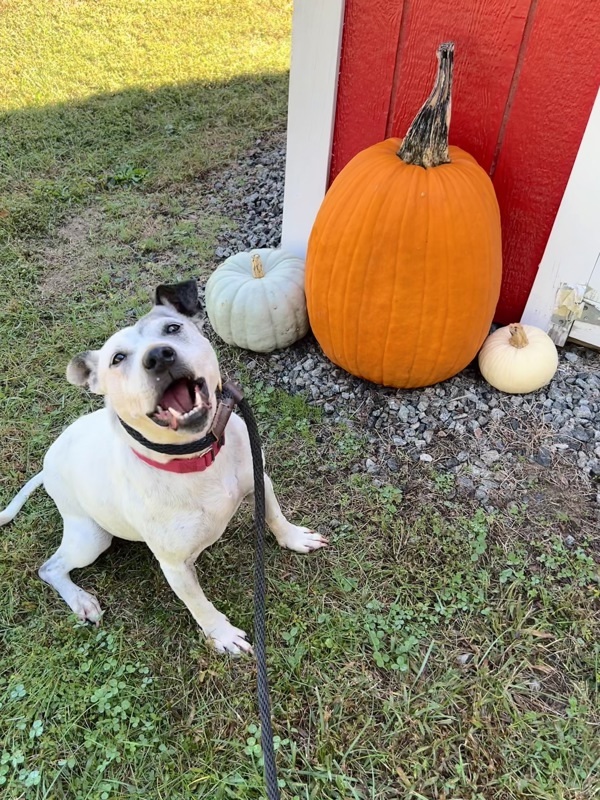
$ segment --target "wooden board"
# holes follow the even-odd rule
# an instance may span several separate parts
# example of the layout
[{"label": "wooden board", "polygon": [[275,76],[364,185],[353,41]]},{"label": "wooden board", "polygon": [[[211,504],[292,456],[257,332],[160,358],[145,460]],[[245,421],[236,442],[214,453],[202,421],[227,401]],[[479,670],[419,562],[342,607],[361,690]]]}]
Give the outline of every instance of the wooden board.
[{"label": "wooden board", "polygon": [[[600,275],[600,91],[599,91],[570,175],[540,266],[523,314],[522,321],[539,327],[549,332],[556,344],[563,344],[568,336],[595,346],[600,346]],[[592,317],[595,324],[589,324]]]},{"label": "wooden board", "polygon": [[387,136],[403,136],[430,91],[437,67],[435,54],[439,44],[448,40],[456,41],[450,143],[469,151],[488,172],[491,167],[524,32],[531,0],[416,0],[406,6],[396,66],[397,80],[393,94]]},{"label": "wooden board", "polygon": [[334,126],[342,26],[344,11],[344,0],[303,0],[294,4],[292,43],[292,51],[288,107],[287,150],[281,247],[294,255],[303,258],[314,219],[327,187]]},{"label": "wooden board", "polygon": [[505,130],[500,145],[497,166],[493,177],[502,212],[504,273],[502,293],[496,316],[498,322],[508,323],[519,319],[524,308],[554,222],[594,101],[600,80],[600,8],[598,3],[581,0],[552,0],[552,2],[538,2]]},{"label": "wooden board", "polygon": [[344,23],[334,138],[330,177],[331,181],[346,163],[359,151],[385,138],[392,88],[396,55],[404,0],[347,0]]},{"label": "wooden board", "polygon": [[548,330],[557,304],[557,293],[562,284],[578,285],[585,287],[589,285],[600,250],[600,131],[600,95],[599,91],[583,137],[532,289],[523,314],[522,321]]}]

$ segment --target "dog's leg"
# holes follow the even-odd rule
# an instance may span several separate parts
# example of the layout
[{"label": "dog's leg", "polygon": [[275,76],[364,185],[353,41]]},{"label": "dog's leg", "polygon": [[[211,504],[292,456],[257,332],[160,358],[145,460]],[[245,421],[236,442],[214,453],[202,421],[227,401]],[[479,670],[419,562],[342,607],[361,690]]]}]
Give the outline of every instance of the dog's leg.
[{"label": "dog's leg", "polygon": [[76,585],[69,576],[71,570],[84,567],[94,562],[98,556],[108,548],[113,537],[97,525],[93,520],[83,517],[65,517],[62,543],[54,555],[40,567],[38,574],[43,580],[54,588],[77,616],[83,621],[88,621],[98,624],[102,615],[102,610],[96,598]]},{"label": "dog's leg", "polygon": [[[327,539],[320,534],[310,529],[294,525],[287,520],[282,512],[274,492],[271,480],[265,472],[264,478],[265,488],[266,520],[268,525],[280,546],[302,553],[309,553],[328,544]],[[253,503],[255,494],[251,494],[248,499]]]},{"label": "dog's leg", "polygon": [[173,590],[186,606],[210,642],[218,651],[239,654],[243,652],[252,652],[252,648],[246,637],[246,633],[242,630],[235,628],[223,613],[219,612],[215,607],[206,597],[199,584],[195,567],[193,561],[174,563],[167,562],[159,557],[159,563],[168,582]]}]

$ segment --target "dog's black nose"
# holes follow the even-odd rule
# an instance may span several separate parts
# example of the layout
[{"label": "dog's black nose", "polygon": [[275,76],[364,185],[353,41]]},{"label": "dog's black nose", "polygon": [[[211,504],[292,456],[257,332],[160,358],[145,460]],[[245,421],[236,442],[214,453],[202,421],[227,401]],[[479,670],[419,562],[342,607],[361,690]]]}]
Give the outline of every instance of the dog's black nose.
[{"label": "dog's black nose", "polygon": [[157,373],[161,373],[166,371],[176,362],[176,354],[173,348],[166,346],[159,346],[151,349],[146,353],[143,359],[143,365],[146,370]]}]

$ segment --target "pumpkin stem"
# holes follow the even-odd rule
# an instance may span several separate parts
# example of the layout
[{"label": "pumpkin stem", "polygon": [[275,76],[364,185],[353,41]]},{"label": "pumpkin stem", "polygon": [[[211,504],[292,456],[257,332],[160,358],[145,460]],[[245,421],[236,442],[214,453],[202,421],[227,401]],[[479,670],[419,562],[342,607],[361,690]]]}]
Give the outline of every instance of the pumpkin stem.
[{"label": "pumpkin stem", "polygon": [[519,349],[527,346],[529,342],[524,329],[520,323],[513,323],[508,326],[510,334],[509,344],[514,347]]},{"label": "pumpkin stem", "polygon": [[437,51],[438,69],[433,89],[411,124],[397,154],[405,163],[427,168],[450,162],[448,147],[448,133],[451,110],[452,73],[454,53],[454,42],[448,42],[440,45]]},{"label": "pumpkin stem", "polygon": [[251,258],[251,262],[252,272],[254,278],[264,278],[265,274],[260,256],[258,254],[254,254]]}]

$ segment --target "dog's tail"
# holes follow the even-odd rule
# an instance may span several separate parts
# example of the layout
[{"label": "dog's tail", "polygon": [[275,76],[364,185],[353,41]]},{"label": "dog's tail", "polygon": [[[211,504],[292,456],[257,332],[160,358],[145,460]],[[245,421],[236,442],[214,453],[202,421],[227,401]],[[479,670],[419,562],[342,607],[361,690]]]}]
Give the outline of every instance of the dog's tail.
[{"label": "dog's tail", "polygon": [[43,470],[28,481],[4,510],[0,512],[0,527],[13,520],[28,498],[39,486],[43,484]]}]

